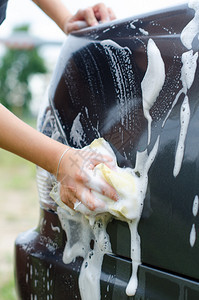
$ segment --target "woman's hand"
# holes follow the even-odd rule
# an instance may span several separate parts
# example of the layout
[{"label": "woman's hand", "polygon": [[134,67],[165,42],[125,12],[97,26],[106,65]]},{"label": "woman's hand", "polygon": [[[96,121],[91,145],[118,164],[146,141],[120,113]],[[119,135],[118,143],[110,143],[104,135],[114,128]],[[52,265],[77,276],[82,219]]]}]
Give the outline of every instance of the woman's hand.
[{"label": "woman's hand", "polygon": [[106,7],[104,3],[100,3],[93,6],[94,7],[89,7],[85,9],[79,9],[75,15],[66,19],[64,27],[64,32],[67,34],[73,31],[78,30],[84,27],[97,25],[99,22],[102,23],[113,20],[116,18],[114,13],[111,8]]},{"label": "woman's hand", "polygon": [[71,148],[63,157],[60,164],[57,178],[61,185],[60,192],[61,200],[67,205],[74,210],[74,204],[78,202],[78,201],[84,204],[88,209],[93,210],[103,207],[103,202],[92,195],[92,190],[94,190],[101,194],[106,196],[110,198],[116,202],[118,198],[115,189],[103,180],[96,180],[95,176],[94,167],[100,163],[105,163],[110,167],[113,162],[111,157],[107,156],[103,156],[97,153],[93,150],[83,149],[80,150]]}]

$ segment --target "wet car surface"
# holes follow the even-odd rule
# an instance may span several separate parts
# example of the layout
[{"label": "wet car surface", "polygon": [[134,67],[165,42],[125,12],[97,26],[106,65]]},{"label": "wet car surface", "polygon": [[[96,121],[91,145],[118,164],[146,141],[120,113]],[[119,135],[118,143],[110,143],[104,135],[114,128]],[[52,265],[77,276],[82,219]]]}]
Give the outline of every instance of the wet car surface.
[{"label": "wet car surface", "polygon": [[[95,139],[101,137],[108,141],[115,153],[120,167],[134,168],[137,162],[137,153],[147,152],[149,159],[156,147],[156,152],[151,161],[147,174],[147,185],[144,197],[144,205],[138,228],[141,244],[141,263],[138,269],[138,285],[135,296],[127,296],[125,290],[132,272],[130,231],[127,223],[113,219],[109,224],[107,230],[110,237],[112,252],[104,255],[100,281],[101,299],[170,299],[183,299],[194,300],[199,298],[199,243],[198,230],[199,226],[198,205],[199,188],[198,183],[198,143],[199,139],[198,126],[199,111],[198,64],[197,59],[199,44],[197,31],[193,25],[197,11],[187,5],[177,7],[124,20],[120,20],[91,29],[85,29],[69,36],[63,47],[49,88],[49,92],[40,114],[38,126],[40,131],[57,140],[76,148],[81,148],[89,144]],[[78,279],[83,258],[79,257],[70,264],[63,263],[63,254],[67,239],[56,211],[58,207],[49,195],[55,179],[45,171],[38,168],[37,178],[41,210],[39,224],[37,228],[21,234],[16,241],[16,283],[19,299],[81,299],[79,291]],[[150,93],[150,89],[159,91],[153,101],[147,98]],[[147,85],[147,69],[152,82]],[[160,81],[164,72],[162,86]]]}]

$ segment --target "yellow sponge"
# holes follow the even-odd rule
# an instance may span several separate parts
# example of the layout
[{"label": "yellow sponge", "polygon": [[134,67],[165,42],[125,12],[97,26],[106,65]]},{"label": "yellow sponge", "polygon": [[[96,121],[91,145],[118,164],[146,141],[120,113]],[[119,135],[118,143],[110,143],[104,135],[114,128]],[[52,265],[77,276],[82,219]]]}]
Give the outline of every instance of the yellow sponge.
[{"label": "yellow sponge", "polygon": [[[120,168],[117,164],[116,158],[114,153],[112,149],[108,143],[102,137],[93,141],[90,145],[85,147],[85,148],[94,150],[99,154],[111,156],[113,159],[110,169],[105,163],[101,163],[97,165],[92,172],[91,181],[93,187],[92,192],[96,199],[99,199],[99,201],[103,201],[104,205],[103,208],[99,208],[95,211],[91,211],[81,203],[78,201],[75,210],[87,216],[91,216],[107,212],[121,220],[132,220],[138,217],[140,212],[139,197],[139,181],[133,170],[129,168]],[[100,187],[98,193],[97,191],[100,186],[102,180],[104,180],[115,189],[118,195],[118,201],[114,201],[100,193]],[[59,185],[54,187],[50,194],[57,204],[62,207],[74,214],[75,212],[70,209],[61,201],[60,196],[59,189]]]},{"label": "yellow sponge", "polygon": [[89,147],[98,151],[98,153],[105,154],[113,157],[114,163],[113,169],[110,169],[106,164],[102,163],[99,164],[94,168],[95,176],[102,178],[116,190],[119,198],[117,202],[114,201],[98,193],[94,192],[95,196],[106,202],[107,206],[106,205],[106,210],[110,213],[118,217],[118,218],[123,217],[123,218],[132,219],[136,218],[139,212],[138,199],[138,191],[136,187],[138,184],[138,179],[132,169],[126,168],[120,168],[117,164],[115,155],[110,146],[103,138],[100,138],[95,140],[91,143]]}]

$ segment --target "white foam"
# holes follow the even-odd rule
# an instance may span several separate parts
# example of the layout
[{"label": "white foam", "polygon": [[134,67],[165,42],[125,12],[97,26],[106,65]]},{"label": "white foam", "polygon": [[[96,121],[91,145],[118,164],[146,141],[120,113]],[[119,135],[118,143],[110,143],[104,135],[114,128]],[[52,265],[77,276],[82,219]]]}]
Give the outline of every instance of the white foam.
[{"label": "white foam", "polygon": [[184,154],[185,142],[188,127],[190,118],[190,113],[189,100],[187,96],[185,96],[184,100],[181,107],[180,121],[181,125],[178,144],[175,157],[175,161],[173,173],[174,177],[175,177],[179,174],[181,167]]},{"label": "white foam", "polygon": [[185,96],[184,100],[181,106],[180,117],[181,126],[178,141],[175,158],[173,174],[175,178],[178,175],[181,169],[184,153],[186,137],[190,119],[190,115],[189,100],[187,94],[187,92],[191,87],[193,83],[197,66],[198,53],[193,54],[192,44],[194,37],[198,34],[199,30],[199,2],[194,0],[195,1],[189,1],[189,7],[195,9],[195,14],[194,18],[190,21],[184,29],[181,34],[181,40],[184,46],[190,50],[182,54],[182,62],[181,75],[182,89],[178,92],[170,110],[169,111],[164,121],[162,126],[164,126],[166,121],[171,113],[179,98],[184,92]]},{"label": "white foam", "polygon": [[137,274],[138,268],[141,263],[140,241],[140,237],[137,231],[137,227],[138,225],[139,219],[137,219],[135,220],[130,222],[130,220],[128,223],[130,231],[131,237],[131,249],[132,269],[132,274],[128,284],[126,288],[126,294],[129,296],[135,295],[137,289],[138,283]]},{"label": "white foam", "polygon": [[190,0],[188,6],[189,4],[189,7],[195,10],[195,15],[194,17],[187,25],[183,30],[181,34],[181,40],[183,44],[187,49],[191,49],[192,47],[192,43],[195,37],[198,34],[199,30],[199,4],[198,0]]},{"label": "white foam", "polygon": [[184,91],[184,88],[182,88],[177,94],[173,102],[171,107],[168,112],[162,124],[162,127],[164,127],[166,122],[170,115],[173,109],[177,103],[181,95]]},{"label": "white foam", "polygon": [[104,254],[112,252],[109,237],[106,231],[106,227],[109,220],[110,216],[106,215],[102,215],[99,220],[96,220],[92,227],[94,238],[95,243],[94,245],[94,249],[89,251],[82,265],[79,278],[79,283],[80,293],[83,300],[94,300],[92,299],[100,300],[100,280],[101,270]]},{"label": "white foam", "polygon": [[[134,79],[135,77],[131,62],[131,57],[132,51],[127,47],[123,47],[111,40],[104,40],[100,42],[100,43],[104,50],[107,56],[107,59],[112,77],[116,96],[116,100],[117,106],[115,106],[114,110],[109,112],[110,119],[105,123],[109,126],[114,125],[114,122],[120,120],[122,127],[124,126],[128,130],[133,119],[128,115],[131,110],[131,106],[135,105],[132,100],[135,96],[133,87],[134,83]],[[122,142],[123,140],[123,131],[122,133]],[[114,118],[112,117],[114,113]]]},{"label": "white foam", "polygon": [[134,20],[130,23],[130,28],[135,29],[136,29],[136,26],[133,24],[139,21],[139,19],[136,19]]},{"label": "white foam", "polygon": [[193,224],[191,229],[190,236],[190,244],[192,248],[195,244],[196,240],[196,229],[195,224]]},{"label": "white foam", "polygon": [[143,28],[139,28],[139,31],[144,35],[148,36],[149,35],[148,31],[144,30]]},{"label": "white foam", "polygon": [[[195,195],[192,208],[192,212],[194,217],[196,217],[198,213],[199,209],[199,199],[198,195]],[[196,227],[194,223],[192,226],[192,228],[190,234],[190,244],[192,248],[195,244],[196,240]]]},{"label": "white foam", "polygon": [[182,61],[183,65],[181,71],[181,80],[185,89],[190,89],[194,80],[196,68],[197,66],[198,53],[196,52],[193,56],[193,49],[182,54]]},{"label": "white foam", "polygon": [[76,147],[80,147],[82,146],[82,142],[84,142],[85,138],[85,134],[80,120],[81,114],[82,113],[78,113],[78,114],[74,120],[73,123],[72,128],[71,126],[70,138]]},{"label": "white foam", "polygon": [[54,231],[58,231],[56,232],[60,233],[60,228],[57,226],[53,226],[52,222],[51,224],[51,229]]},{"label": "white foam", "polygon": [[198,195],[196,195],[193,202],[192,212],[194,217],[196,217],[198,213],[199,209],[199,200]]},{"label": "white foam", "polygon": [[[82,300],[100,299],[100,280],[101,270],[104,254],[112,252],[109,237],[106,231],[107,224],[114,218],[127,222],[129,226],[131,237],[131,248],[132,270],[132,275],[127,287],[126,293],[131,296],[135,294],[138,282],[137,277],[137,269],[141,262],[140,239],[139,235],[137,231],[137,226],[141,215],[148,182],[148,172],[150,167],[154,160],[157,153],[159,142],[159,136],[152,150],[148,156],[147,151],[137,153],[135,169],[122,169],[118,167],[114,169],[112,177],[114,185],[114,179],[118,186],[114,188],[118,191],[119,199],[117,203],[99,194],[97,199],[105,203],[104,207],[94,211],[91,211],[82,204],[76,206],[78,211],[73,211],[60,200],[60,184],[52,190],[51,195],[56,202],[60,205],[57,210],[58,215],[63,228],[67,236],[67,241],[63,255],[63,261],[67,264],[75,260],[80,255],[84,260],[81,269],[79,279],[79,287]],[[102,139],[98,139],[99,143],[94,143],[92,149],[96,147],[104,153],[108,152],[110,156],[109,144]],[[90,250],[90,243],[92,239],[94,242],[94,248]],[[124,182],[122,182],[122,175],[128,183],[124,186]],[[96,175],[95,184],[98,184],[97,175]],[[141,177],[136,176],[137,171]],[[132,191],[131,181],[134,186]],[[118,173],[119,179],[117,177],[117,172],[124,172]],[[114,153],[113,153],[115,162],[116,160]]]},{"label": "white foam", "polygon": [[150,115],[150,110],[154,104],[163,86],[165,79],[165,67],[159,50],[155,43],[151,38],[148,42],[147,49],[148,63],[146,72],[143,79],[141,83],[142,93],[143,105],[144,115],[148,122],[148,144],[150,143],[151,135],[151,127],[152,119]]}]

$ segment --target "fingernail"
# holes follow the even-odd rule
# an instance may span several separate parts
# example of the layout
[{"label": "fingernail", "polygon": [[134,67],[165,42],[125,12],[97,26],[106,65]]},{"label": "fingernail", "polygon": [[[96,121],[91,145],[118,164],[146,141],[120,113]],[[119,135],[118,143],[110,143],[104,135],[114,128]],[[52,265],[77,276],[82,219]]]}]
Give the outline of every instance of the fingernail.
[{"label": "fingernail", "polygon": [[90,26],[97,26],[99,23],[95,21],[94,21],[90,24],[93,24]]},{"label": "fingernail", "polygon": [[113,200],[118,201],[119,199],[119,198],[118,194],[114,194],[113,199]]},{"label": "fingernail", "polygon": [[104,208],[105,206],[105,204],[102,200],[98,199],[96,201],[95,199],[95,204],[96,208]]}]

